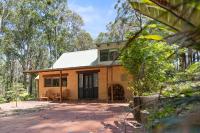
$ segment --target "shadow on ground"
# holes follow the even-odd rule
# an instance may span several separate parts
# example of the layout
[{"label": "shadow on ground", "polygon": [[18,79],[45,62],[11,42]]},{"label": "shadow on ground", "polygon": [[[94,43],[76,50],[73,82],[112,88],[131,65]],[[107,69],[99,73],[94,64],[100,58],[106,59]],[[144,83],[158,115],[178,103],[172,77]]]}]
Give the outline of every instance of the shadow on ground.
[{"label": "shadow on ground", "polygon": [[[124,118],[126,113],[127,104],[123,103],[108,104],[106,103],[61,103],[55,105],[51,108],[47,108],[38,112],[35,112],[26,114],[22,114],[14,116],[4,117],[0,118],[0,128],[1,132],[16,132],[23,133],[27,132],[32,133],[53,133],[57,132],[62,133],[87,133],[91,132],[104,133],[114,132],[115,133],[124,133]],[[128,126],[127,131],[131,133],[132,132],[132,128]]]}]

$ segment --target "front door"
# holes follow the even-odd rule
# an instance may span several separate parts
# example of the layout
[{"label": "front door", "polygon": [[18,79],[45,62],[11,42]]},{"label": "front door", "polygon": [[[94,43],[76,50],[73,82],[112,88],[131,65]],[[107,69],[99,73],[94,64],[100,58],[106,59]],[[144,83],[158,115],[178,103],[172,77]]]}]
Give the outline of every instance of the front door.
[{"label": "front door", "polygon": [[91,72],[93,73],[86,72],[88,73],[80,73],[78,77],[79,79],[78,84],[79,82],[79,89],[78,91],[79,99],[98,99],[98,73],[96,72]]}]

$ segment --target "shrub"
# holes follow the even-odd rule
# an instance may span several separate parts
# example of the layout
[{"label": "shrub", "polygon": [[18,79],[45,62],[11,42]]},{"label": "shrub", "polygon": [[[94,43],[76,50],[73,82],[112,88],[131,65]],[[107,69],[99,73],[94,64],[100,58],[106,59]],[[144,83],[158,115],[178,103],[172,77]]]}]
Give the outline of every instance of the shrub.
[{"label": "shrub", "polygon": [[34,100],[36,98],[32,95],[30,95],[26,92],[24,92],[19,95],[19,99],[23,101]]},{"label": "shrub", "polygon": [[10,90],[6,91],[5,98],[7,102],[14,101],[19,99],[19,95],[25,92],[25,89],[24,89],[22,84],[20,83],[14,83],[12,87],[11,86]]},{"label": "shrub", "polygon": [[7,102],[10,102],[14,100],[15,98],[14,94],[15,96],[15,92],[12,90],[8,90],[10,91],[6,91],[5,98]]},{"label": "shrub", "polygon": [[6,101],[6,99],[2,96],[0,96],[0,104],[3,103],[7,102]]},{"label": "shrub", "polygon": [[165,81],[172,77],[173,73],[172,74],[174,67],[172,62],[172,60],[168,58],[173,52],[173,48],[170,46],[168,46],[164,43],[150,42],[151,41],[141,40],[137,40],[137,41],[131,44],[129,48],[123,51],[120,58],[121,62],[123,65],[129,72],[134,78],[133,81],[130,81],[130,88],[136,96],[137,95],[142,95],[145,93],[151,93],[158,92],[159,90],[162,86]]}]

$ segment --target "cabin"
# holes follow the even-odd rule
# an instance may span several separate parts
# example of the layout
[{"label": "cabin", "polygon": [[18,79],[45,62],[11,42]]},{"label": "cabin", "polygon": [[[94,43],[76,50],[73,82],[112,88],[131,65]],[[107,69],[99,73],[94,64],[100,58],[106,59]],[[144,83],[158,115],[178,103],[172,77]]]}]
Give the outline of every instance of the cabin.
[{"label": "cabin", "polygon": [[60,100],[60,101],[65,100],[89,100],[112,101],[125,101],[131,98],[131,93],[128,88],[129,82],[132,78],[125,69],[119,62],[118,60],[114,60],[118,57],[120,47],[121,49],[125,44],[125,42],[114,42],[110,43],[103,43],[97,45],[96,49],[63,53],[57,61],[53,65],[50,69],[30,71],[28,72],[38,73],[38,77],[36,79],[37,82],[38,96],[39,99]]}]

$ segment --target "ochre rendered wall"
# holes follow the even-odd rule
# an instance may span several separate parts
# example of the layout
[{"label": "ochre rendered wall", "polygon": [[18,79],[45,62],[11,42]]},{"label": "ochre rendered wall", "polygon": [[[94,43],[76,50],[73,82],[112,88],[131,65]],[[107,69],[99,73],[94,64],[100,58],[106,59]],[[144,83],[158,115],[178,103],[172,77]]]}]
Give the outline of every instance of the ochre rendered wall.
[{"label": "ochre rendered wall", "polygon": [[[98,75],[98,86],[99,84],[98,93],[98,99],[101,100],[107,100],[108,98],[108,90],[107,88],[112,84],[119,84],[124,87],[125,91],[125,98],[128,99],[130,98],[131,94],[128,90],[128,81],[132,80],[131,79],[131,77],[127,72],[122,66],[113,66],[111,67],[99,67],[91,69],[80,69],[66,70],[62,71],[62,75],[67,74],[67,86],[63,86],[62,88],[63,92],[63,98],[66,98],[67,94],[66,96],[65,90],[68,89],[70,93],[68,99],[75,100],[79,99],[78,98],[78,71],[86,71],[99,70]],[[60,87],[44,87],[44,76],[45,76],[53,74],[60,74],[59,70],[54,72],[40,72],[39,75],[39,97],[41,97],[45,95],[47,90],[49,90],[50,93],[60,93]],[[113,73],[113,76],[111,76],[111,73]]]}]

